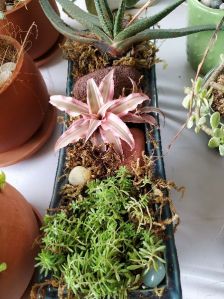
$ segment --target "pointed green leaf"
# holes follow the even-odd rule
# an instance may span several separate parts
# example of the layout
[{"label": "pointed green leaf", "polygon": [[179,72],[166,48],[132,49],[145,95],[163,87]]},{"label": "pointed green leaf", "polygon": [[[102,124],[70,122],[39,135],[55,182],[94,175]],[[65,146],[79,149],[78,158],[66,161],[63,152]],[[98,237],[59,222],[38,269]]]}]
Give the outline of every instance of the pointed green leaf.
[{"label": "pointed green leaf", "polygon": [[202,86],[203,80],[201,77],[198,77],[198,78],[195,85],[195,92],[197,95],[200,91]]},{"label": "pointed green leaf", "polygon": [[94,2],[93,0],[85,0],[87,9],[89,13],[90,12],[92,14],[97,15],[97,13]]},{"label": "pointed green leaf", "polygon": [[0,172],[0,189],[1,191],[4,187],[6,182],[6,177],[4,172]]},{"label": "pointed green leaf", "polygon": [[107,0],[94,0],[95,5],[97,13],[101,26],[104,31],[108,36],[113,37],[113,18],[112,13],[108,5]]},{"label": "pointed green leaf", "polygon": [[122,1],[117,12],[115,19],[114,27],[114,31],[113,32],[115,38],[117,34],[119,34],[122,29],[122,24],[124,16],[125,10],[126,0],[122,0]]},{"label": "pointed green leaf", "polygon": [[209,141],[208,143],[208,147],[211,148],[215,148],[219,147],[220,143],[220,139],[216,137],[212,137]]},{"label": "pointed green leaf", "polygon": [[162,11],[155,15],[148,18],[145,18],[137,21],[133,24],[128,27],[119,34],[117,36],[115,40],[116,41],[121,41],[125,39],[133,36],[151,27],[161,20],[171,12],[177,7],[185,1],[186,0],[176,0],[176,1]]},{"label": "pointed green leaf", "polygon": [[[57,1],[62,7],[69,16],[75,20],[76,20],[82,24],[80,21],[84,20],[87,24],[87,22],[94,24],[94,25],[99,27],[101,25],[97,16],[90,13],[88,13],[83,10],[78,6],[71,1],[67,0],[57,0]],[[70,11],[67,10],[71,9],[70,10]],[[69,12],[66,12],[67,11]]]},{"label": "pointed green leaf", "polygon": [[129,8],[134,7],[137,2],[139,2],[139,0],[126,0],[126,7]]},{"label": "pointed green leaf", "polygon": [[[148,29],[140,33],[139,33],[135,36],[128,38],[127,39],[120,42],[115,42],[112,46],[121,50],[121,51],[125,51],[130,48],[133,44],[139,43],[146,40],[167,39],[180,37],[200,32],[207,31],[212,31],[216,29],[216,25],[199,25],[197,26],[193,26],[185,28],[173,29]],[[223,27],[222,30],[224,29]]]},{"label": "pointed green leaf", "polygon": [[221,156],[224,156],[224,145],[222,144],[223,145],[219,145],[219,152]]},{"label": "pointed green leaf", "polygon": [[51,23],[55,28],[58,31],[67,37],[80,42],[90,43],[95,44],[93,43],[98,42],[97,40],[86,37],[85,36],[83,33],[77,31],[68,25],[64,23],[55,11],[47,0],[39,0],[41,6],[45,14]]},{"label": "pointed green leaf", "polygon": [[217,128],[220,122],[220,114],[219,112],[215,112],[211,115],[210,120],[210,124],[213,129]]},{"label": "pointed green leaf", "polygon": [[89,29],[90,32],[95,34],[100,38],[105,41],[110,43],[111,40],[108,37],[103,31],[104,30],[101,29],[96,25],[98,22],[97,23],[92,21],[95,20],[95,16],[89,14],[85,12],[72,2],[69,0],[57,0],[57,1],[62,7],[66,14],[70,17],[74,19],[84,26]]}]

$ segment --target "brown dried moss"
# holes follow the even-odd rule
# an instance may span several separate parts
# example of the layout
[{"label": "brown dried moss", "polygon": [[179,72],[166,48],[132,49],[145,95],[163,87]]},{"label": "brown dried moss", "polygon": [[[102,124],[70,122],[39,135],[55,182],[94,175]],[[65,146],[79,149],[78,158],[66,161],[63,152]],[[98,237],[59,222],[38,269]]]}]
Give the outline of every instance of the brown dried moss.
[{"label": "brown dried moss", "polygon": [[73,73],[75,79],[76,79],[81,77],[96,70],[103,68],[107,66],[112,66],[121,65],[130,66],[141,69],[144,68],[149,68],[156,63],[160,61],[156,56],[158,50],[154,44],[150,42],[144,42],[140,44],[135,46],[124,56],[120,58],[113,59],[108,55],[106,53],[102,53],[97,49],[93,46],[80,43],[69,40],[67,40],[65,44],[62,46],[63,52],[65,58],[70,60],[74,62]]},{"label": "brown dried moss", "polygon": [[[107,145],[105,150],[100,146],[94,146],[89,140],[85,143],[83,139],[67,147],[66,153],[65,174],[67,174],[76,166],[83,166],[91,170],[91,175],[92,179],[102,179],[114,175],[115,171],[120,167],[121,163],[121,159],[119,155],[114,149],[112,145]],[[81,193],[83,188],[79,186],[77,187],[73,186],[69,184],[67,184],[62,187],[61,193],[62,199],[61,205],[67,205],[71,201],[79,194]]]},{"label": "brown dried moss", "polygon": [[94,47],[94,46],[77,42],[69,40],[68,40],[60,47],[62,48],[64,57],[69,60],[73,61],[73,75],[76,79],[81,77],[98,69],[100,69],[104,67],[109,65],[109,59],[107,55],[102,55],[100,51]]},{"label": "brown dried moss", "polygon": [[0,65],[1,65],[8,62],[16,62],[17,60],[17,50],[10,44],[5,41],[7,40],[1,39],[0,40]]}]

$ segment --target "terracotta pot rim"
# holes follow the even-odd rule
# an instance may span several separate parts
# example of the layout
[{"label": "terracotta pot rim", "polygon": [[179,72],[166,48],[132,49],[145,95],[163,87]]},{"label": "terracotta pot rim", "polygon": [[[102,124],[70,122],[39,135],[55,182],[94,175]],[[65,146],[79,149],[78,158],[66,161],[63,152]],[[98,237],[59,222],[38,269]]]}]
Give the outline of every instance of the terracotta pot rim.
[{"label": "terracotta pot rim", "polygon": [[11,14],[23,7],[26,6],[27,6],[28,3],[32,1],[35,1],[33,0],[26,0],[22,1],[12,9],[8,11],[5,11],[4,14],[7,18],[7,15]]},{"label": "terracotta pot rim", "polygon": [[212,13],[214,15],[220,16],[224,16],[224,11],[222,10],[209,7],[203,4],[198,0],[187,0],[190,2],[196,7],[196,5],[198,9],[202,9],[205,13]]},{"label": "terracotta pot rim", "polygon": [[0,40],[5,40],[15,48],[20,54],[16,63],[16,67],[12,74],[12,75],[9,80],[7,80],[5,84],[1,87],[0,88],[0,94],[2,94],[5,90],[9,88],[10,86],[14,81],[18,75],[22,67],[24,59],[24,52],[23,48],[21,51],[21,46],[18,41],[11,37],[6,35],[0,35]]}]

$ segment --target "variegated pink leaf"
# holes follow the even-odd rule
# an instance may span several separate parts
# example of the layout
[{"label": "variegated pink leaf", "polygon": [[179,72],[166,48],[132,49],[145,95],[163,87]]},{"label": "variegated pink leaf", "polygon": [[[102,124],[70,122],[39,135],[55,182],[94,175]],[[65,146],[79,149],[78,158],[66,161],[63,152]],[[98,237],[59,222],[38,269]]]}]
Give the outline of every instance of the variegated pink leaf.
[{"label": "variegated pink leaf", "polygon": [[100,133],[104,142],[109,144],[113,144],[114,148],[118,154],[119,153],[121,156],[123,153],[123,151],[121,143],[120,138],[115,136],[110,130],[104,130],[100,128]]},{"label": "variegated pink leaf", "polygon": [[105,119],[103,120],[101,125],[103,130],[110,130],[112,134],[113,134],[126,142],[132,148],[134,148],[135,144],[135,142],[131,133],[129,129],[125,123],[116,115],[112,113],[108,112],[106,115]]},{"label": "variegated pink leaf", "polygon": [[95,82],[92,78],[87,81],[87,102],[89,109],[89,113],[92,114],[98,114],[99,109],[102,107],[103,103],[103,99],[98,87]]},{"label": "variegated pink leaf", "polygon": [[117,102],[110,108],[110,112],[111,112],[119,116],[120,117],[125,115],[130,111],[132,111],[136,109],[138,105],[143,103],[144,101],[148,100],[148,96],[143,94],[138,93],[134,93],[122,99]]},{"label": "variegated pink leaf", "polygon": [[89,125],[89,120],[79,119],[75,121],[74,121],[70,127],[63,133],[57,141],[56,145],[55,146],[55,150],[57,150],[66,146],[70,143],[73,143],[77,141],[81,138],[84,138],[88,129]]},{"label": "variegated pink leaf", "polygon": [[104,104],[100,109],[98,113],[98,115],[99,115],[103,118],[104,118],[106,113],[110,108],[110,107],[119,101],[120,100],[112,100],[114,101],[110,101]]},{"label": "variegated pink leaf", "polygon": [[54,106],[58,108],[59,110],[64,111],[73,117],[79,116],[81,114],[86,114],[89,112],[88,109],[88,105],[71,97],[67,97],[59,95],[55,95],[50,97],[50,103]]},{"label": "variegated pink leaf", "polygon": [[86,136],[86,142],[98,128],[101,124],[101,120],[95,120],[93,119],[89,121],[89,126]]},{"label": "variegated pink leaf", "polygon": [[154,125],[154,127],[157,123],[156,119],[152,116],[147,114],[139,115],[134,114],[132,113],[128,113],[128,114],[120,118],[125,122],[140,123],[149,123],[150,125]]},{"label": "variegated pink leaf", "polygon": [[106,103],[113,100],[114,92],[114,82],[113,78],[114,74],[114,69],[113,69],[104,77],[99,86],[99,89],[102,95],[104,103]]},{"label": "variegated pink leaf", "polygon": [[100,147],[104,150],[106,150],[106,147],[103,139],[102,138],[101,133],[100,135],[100,130],[98,130],[94,132],[91,138],[91,141],[93,145],[98,146],[102,146]]}]

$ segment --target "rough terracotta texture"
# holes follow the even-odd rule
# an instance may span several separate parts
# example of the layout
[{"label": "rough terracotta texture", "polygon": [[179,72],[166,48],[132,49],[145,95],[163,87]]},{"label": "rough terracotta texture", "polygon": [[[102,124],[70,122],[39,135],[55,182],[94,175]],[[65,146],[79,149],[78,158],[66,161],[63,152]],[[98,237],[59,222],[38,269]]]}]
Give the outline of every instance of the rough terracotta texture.
[{"label": "rough terracotta texture", "polygon": [[135,147],[132,151],[130,148],[128,144],[123,141],[122,140],[122,145],[124,153],[124,160],[123,165],[130,167],[132,162],[136,161],[137,159],[142,157],[142,154],[145,150],[145,137],[144,133],[141,129],[135,128],[131,128],[130,130],[134,138],[135,142]]},{"label": "rough terracotta texture", "polygon": [[39,226],[31,206],[17,190],[7,183],[4,188],[0,193],[0,203],[1,207],[0,212],[0,262],[5,262],[7,265],[7,270],[0,273],[0,299],[17,299],[21,298],[27,287],[33,274],[35,261],[34,259],[38,252],[38,248],[35,244],[35,240],[39,234]]},{"label": "rough terracotta texture", "polygon": [[110,67],[98,70],[94,72],[84,76],[77,80],[74,86],[73,90],[73,94],[76,99],[81,100],[85,102],[86,100],[86,90],[87,80],[91,78],[93,78],[96,82],[98,86],[104,77],[110,72],[112,68],[115,70],[114,75],[115,91],[114,98],[119,98],[119,97],[122,93],[123,88],[127,89],[127,93],[132,91],[132,84],[129,78],[130,76],[137,84],[141,76],[141,73],[137,70],[131,67],[123,66],[114,66],[116,67]]},{"label": "rough terracotta texture", "polygon": [[[49,98],[47,88],[39,70],[37,68],[27,53],[22,52],[19,59],[15,70],[10,80],[4,86],[0,88],[0,145],[0,153],[10,150],[19,146],[26,142],[38,129],[41,125],[48,109]],[[12,43],[19,52],[20,46],[13,38],[0,36],[0,39],[4,39],[8,43]]]},{"label": "rough terracotta texture", "polygon": [[[14,9],[9,11],[5,13],[6,18],[0,21],[0,34],[4,34],[9,35],[16,38],[20,42],[24,40],[26,33],[29,29],[32,23],[35,22],[38,31],[37,36],[34,27],[32,30],[32,34],[29,35],[28,40],[29,43],[27,44],[28,52],[34,60],[45,54],[57,41],[59,37],[59,33],[56,31],[47,18],[42,10],[38,0],[28,0],[24,1],[23,0],[21,5],[17,5]],[[12,26],[7,23],[12,23],[14,28],[15,28],[15,32],[18,32],[18,28],[20,28],[22,32],[16,36],[12,29]],[[57,7],[55,1],[51,0],[50,2],[57,12]]]}]

